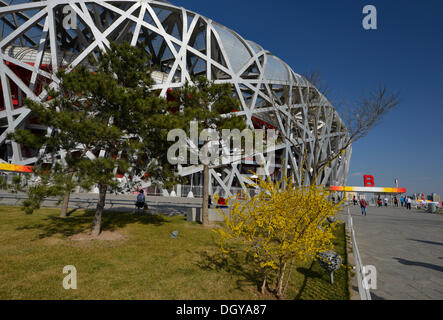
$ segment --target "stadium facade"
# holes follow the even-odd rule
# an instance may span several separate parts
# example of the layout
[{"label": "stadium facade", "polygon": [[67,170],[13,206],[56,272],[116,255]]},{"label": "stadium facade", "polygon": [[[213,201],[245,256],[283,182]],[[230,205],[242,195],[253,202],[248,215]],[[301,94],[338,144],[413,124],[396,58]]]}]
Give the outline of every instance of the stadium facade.
[{"label": "stadium facade", "polygon": [[[109,47],[110,42],[129,42],[135,46],[142,46],[151,54],[153,63],[158,69],[152,74],[155,81],[154,89],[166,97],[169,90],[179,87],[197,75],[202,75],[218,83],[230,83],[242,106],[237,115],[243,116],[250,128],[274,128],[289,135],[296,132],[307,141],[312,141],[312,117],[318,117],[321,136],[321,151],[318,155],[320,160],[341,148],[348,134],[341,118],[326,98],[319,92],[315,115],[304,97],[304,91],[310,85],[305,78],[294,72],[286,63],[254,42],[243,39],[240,35],[210,19],[165,1],[133,0],[90,0],[7,1],[0,0],[0,48],[1,52],[0,73],[1,90],[0,97],[0,162],[21,165],[33,165],[45,150],[31,150],[7,140],[7,133],[17,128],[25,128],[46,133],[47,128],[42,127],[29,110],[22,105],[24,97],[42,101],[47,98],[46,85],[56,89],[58,81],[56,73],[61,67],[70,70],[87,61],[87,57]],[[221,192],[228,196],[237,188],[245,189],[250,177],[250,171],[259,165],[252,159],[246,159],[219,170],[211,170],[211,192]],[[327,185],[345,185],[352,151],[350,146],[346,152],[331,163],[316,183]],[[300,160],[291,143],[284,139],[275,146],[275,161],[271,165],[278,167],[277,174],[282,172],[281,164],[294,174],[297,181],[302,181],[297,170]],[[200,185],[202,166],[179,167],[181,175],[190,176],[194,185]],[[294,130],[294,122],[283,114],[297,110],[298,130]],[[314,154],[309,151],[308,161],[314,161]]]}]

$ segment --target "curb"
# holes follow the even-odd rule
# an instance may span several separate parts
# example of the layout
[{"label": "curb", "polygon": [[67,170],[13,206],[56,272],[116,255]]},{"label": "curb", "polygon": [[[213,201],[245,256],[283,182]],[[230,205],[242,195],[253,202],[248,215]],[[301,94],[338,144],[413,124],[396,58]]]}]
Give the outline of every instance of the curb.
[{"label": "curb", "polygon": [[360,295],[358,289],[358,283],[356,271],[356,266],[354,254],[352,246],[351,237],[351,232],[349,228],[349,223],[345,223],[346,250],[347,254],[347,265],[353,269],[348,269],[348,287],[350,298],[350,300],[361,300]]}]

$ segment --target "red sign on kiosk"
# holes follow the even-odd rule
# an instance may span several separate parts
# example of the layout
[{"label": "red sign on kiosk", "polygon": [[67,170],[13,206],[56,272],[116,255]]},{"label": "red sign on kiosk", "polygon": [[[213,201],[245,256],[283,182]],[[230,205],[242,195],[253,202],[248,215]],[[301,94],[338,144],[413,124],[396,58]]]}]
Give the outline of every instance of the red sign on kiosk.
[{"label": "red sign on kiosk", "polygon": [[364,186],[367,187],[373,187],[375,186],[374,177],[371,175],[364,175]]},{"label": "red sign on kiosk", "polygon": [[331,191],[350,192],[361,192],[366,193],[370,192],[375,193],[382,193],[399,194],[403,194],[407,192],[407,188],[376,188],[375,185],[375,180],[373,176],[371,175],[364,175],[364,187],[360,187],[338,186],[330,186]]}]

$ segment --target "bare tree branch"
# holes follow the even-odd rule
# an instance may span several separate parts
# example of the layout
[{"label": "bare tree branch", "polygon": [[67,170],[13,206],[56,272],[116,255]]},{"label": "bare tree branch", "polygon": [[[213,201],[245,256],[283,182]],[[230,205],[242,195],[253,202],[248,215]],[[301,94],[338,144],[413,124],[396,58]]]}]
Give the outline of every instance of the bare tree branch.
[{"label": "bare tree branch", "polygon": [[[368,135],[371,130],[380,123],[387,114],[400,104],[399,94],[395,92],[391,93],[385,86],[381,85],[376,89],[364,95],[349,108],[343,111],[341,115],[332,107],[324,95],[329,89],[319,72],[316,71],[304,77],[308,81],[306,88],[300,89],[302,106],[298,107],[290,107],[284,108],[275,104],[275,113],[291,122],[291,130],[287,133],[282,126],[280,132],[284,139],[290,142],[299,161],[298,173],[301,180],[301,184],[305,184],[305,176],[309,177],[309,185],[321,183],[319,180],[326,168],[330,167],[336,160],[340,161],[341,157],[353,143]],[[329,137],[336,142],[325,153],[325,145],[324,130],[333,119],[336,126],[335,131],[336,138]],[[303,108],[303,104],[307,106],[307,111]]]}]

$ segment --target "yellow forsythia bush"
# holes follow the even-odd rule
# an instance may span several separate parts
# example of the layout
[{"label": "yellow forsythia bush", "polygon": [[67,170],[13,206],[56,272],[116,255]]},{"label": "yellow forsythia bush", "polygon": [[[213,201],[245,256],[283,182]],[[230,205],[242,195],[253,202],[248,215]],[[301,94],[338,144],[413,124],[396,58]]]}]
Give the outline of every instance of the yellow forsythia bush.
[{"label": "yellow forsythia bush", "polygon": [[335,217],[340,207],[328,200],[329,191],[321,186],[310,186],[302,187],[296,186],[292,178],[287,178],[282,181],[276,182],[262,178],[258,178],[256,187],[260,190],[256,196],[249,200],[229,199],[229,215],[224,215],[225,225],[213,231],[219,234],[221,251],[226,252],[226,244],[231,240],[241,241],[245,250],[252,253],[263,276],[262,292],[264,292],[268,278],[273,271],[277,273],[276,292],[278,296],[284,295],[287,288],[292,267],[297,263],[302,262],[315,257],[318,253],[332,249],[333,229],[336,224],[327,222],[327,217]]}]

